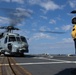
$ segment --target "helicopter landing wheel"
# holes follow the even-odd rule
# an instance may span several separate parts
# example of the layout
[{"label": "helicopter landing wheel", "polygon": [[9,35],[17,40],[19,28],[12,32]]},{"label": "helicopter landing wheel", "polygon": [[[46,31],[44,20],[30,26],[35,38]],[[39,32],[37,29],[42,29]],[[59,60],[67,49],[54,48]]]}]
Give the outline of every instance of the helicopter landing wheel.
[{"label": "helicopter landing wheel", "polygon": [[20,53],[20,57],[21,55],[23,58],[24,54],[25,53]]},{"label": "helicopter landing wheel", "polygon": [[4,54],[5,52],[5,50],[2,50],[0,53],[0,54]]},{"label": "helicopter landing wheel", "polygon": [[0,54],[1,56],[1,51]]}]

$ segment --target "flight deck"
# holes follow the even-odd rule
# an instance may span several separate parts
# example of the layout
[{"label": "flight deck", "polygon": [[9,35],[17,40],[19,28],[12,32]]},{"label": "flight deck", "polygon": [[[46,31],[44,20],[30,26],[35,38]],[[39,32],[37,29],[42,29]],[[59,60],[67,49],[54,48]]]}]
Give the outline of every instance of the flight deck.
[{"label": "flight deck", "polygon": [[14,58],[16,61],[18,65],[20,65],[28,71],[30,72],[28,73],[31,73],[33,75],[74,75],[73,72],[76,68],[76,56],[66,56],[68,55],[64,56],[66,55],[62,56],[60,56],[56,55],[58,56],[55,56],[51,55],[53,56],[49,55],[41,56],[42,55],[32,56],[27,55],[29,56],[26,55],[25,57],[14,57]]},{"label": "flight deck", "polygon": [[[0,65],[0,69],[2,65],[3,67],[4,65],[7,69],[9,64],[8,65],[8,61],[7,63],[4,59],[2,59],[6,62],[2,63],[1,62],[2,58],[6,57],[5,58],[7,61],[9,59],[10,64],[13,68],[16,67],[21,71],[18,72],[22,71],[20,72],[24,72],[25,75],[75,75],[76,73],[75,74],[76,70],[76,56],[72,56],[62,55],[25,55],[24,57],[14,56],[7,56],[9,57],[4,56],[0,56],[0,64],[1,66]],[[17,73],[16,75],[18,75]],[[13,63],[15,64],[12,64]],[[20,68],[22,69],[19,69]]]}]

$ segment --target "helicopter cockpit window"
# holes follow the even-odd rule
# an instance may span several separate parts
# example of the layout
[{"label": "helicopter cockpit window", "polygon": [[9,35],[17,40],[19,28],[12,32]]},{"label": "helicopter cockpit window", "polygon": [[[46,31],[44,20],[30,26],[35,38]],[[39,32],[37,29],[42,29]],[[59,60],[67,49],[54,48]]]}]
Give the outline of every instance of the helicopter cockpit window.
[{"label": "helicopter cockpit window", "polygon": [[27,42],[26,38],[21,36],[22,43],[23,42]]},{"label": "helicopter cockpit window", "polygon": [[6,36],[4,43],[7,43],[7,38]]},{"label": "helicopter cockpit window", "polygon": [[15,36],[9,36],[9,42],[13,42],[17,40],[16,39]]},{"label": "helicopter cockpit window", "polygon": [[19,37],[16,37],[17,41],[21,42],[19,41],[21,41]]}]

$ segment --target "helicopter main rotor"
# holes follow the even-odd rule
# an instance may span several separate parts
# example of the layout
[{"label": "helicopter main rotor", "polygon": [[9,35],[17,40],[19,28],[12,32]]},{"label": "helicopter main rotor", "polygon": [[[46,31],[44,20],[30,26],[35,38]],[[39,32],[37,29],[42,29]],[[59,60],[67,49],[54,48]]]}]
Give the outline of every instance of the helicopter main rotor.
[{"label": "helicopter main rotor", "polygon": [[66,33],[64,32],[53,31],[44,31],[40,30],[40,32],[49,33],[61,34],[62,34]]},{"label": "helicopter main rotor", "polygon": [[14,30],[18,30],[20,29],[13,26],[9,25],[11,26],[6,26],[0,27],[0,29],[6,29],[6,32],[12,32]]}]

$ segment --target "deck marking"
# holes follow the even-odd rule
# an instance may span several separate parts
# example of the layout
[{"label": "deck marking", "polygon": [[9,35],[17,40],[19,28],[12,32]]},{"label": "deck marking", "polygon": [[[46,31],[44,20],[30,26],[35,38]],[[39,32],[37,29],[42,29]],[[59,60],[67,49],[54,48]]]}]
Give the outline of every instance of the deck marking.
[{"label": "deck marking", "polygon": [[62,63],[64,62],[38,62],[34,63],[16,63],[16,65],[36,65],[47,64],[53,64]]},{"label": "deck marking", "polygon": [[34,59],[38,59],[49,60],[61,62],[71,62],[66,60],[55,59],[47,58],[42,57],[38,57]]},{"label": "deck marking", "polygon": [[41,62],[29,63],[16,63],[16,65],[35,65],[48,64],[54,64],[67,63],[74,63],[75,65],[76,61],[70,61],[68,62]]},{"label": "deck marking", "polygon": [[[42,57],[37,57],[33,58],[36,59],[47,60],[51,60],[53,61],[45,62],[35,62],[31,63],[33,62],[28,63],[30,62],[26,63],[16,63],[16,65],[34,65],[47,64],[53,64],[66,63],[71,63],[75,64],[76,62],[76,61],[70,61],[57,59],[54,59]],[[4,65],[8,66],[9,64],[0,64],[0,66]],[[13,65],[15,64],[10,64],[12,65]]]},{"label": "deck marking", "polygon": [[[16,63],[16,65],[35,65],[48,64],[54,64],[67,63],[71,63],[75,64],[76,62],[76,61],[72,61],[66,62],[68,61],[64,62],[41,62],[29,63]],[[0,66],[4,66],[2,65],[8,66],[9,64],[0,64]],[[10,64],[12,65],[13,65],[15,64]]]}]

